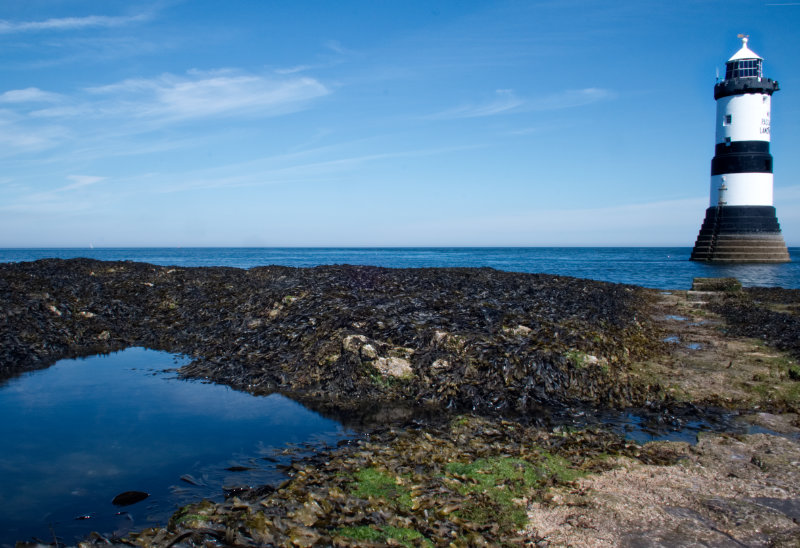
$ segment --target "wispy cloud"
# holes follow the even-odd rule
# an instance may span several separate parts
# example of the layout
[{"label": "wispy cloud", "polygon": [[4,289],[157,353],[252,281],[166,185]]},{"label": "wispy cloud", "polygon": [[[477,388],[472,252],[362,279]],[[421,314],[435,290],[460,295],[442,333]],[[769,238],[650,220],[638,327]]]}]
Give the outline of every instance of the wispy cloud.
[{"label": "wispy cloud", "polygon": [[513,91],[508,89],[500,89],[496,91],[492,100],[481,104],[476,104],[464,105],[443,111],[433,115],[429,118],[436,119],[447,119],[468,118],[490,116],[510,112],[520,107],[525,103],[521,99],[517,98]]},{"label": "wispy cloud", "polygon": [[70,184],[66,185],[54,190],[54,192],[60,192],[73,190],[97,184],[107,179],[106,177],[82,175],[71,175],[66,178],[74,182]]},{"label": "wispy cloud", "polygon": [[463,105],[437,113],[427,117],[429,119],[453,119],[483,117],[518,112],[545,111],[576,107],[612,98],[616,95],[612,91],[600,88],[586,88],[577,90],[566,90],[549,95],[524,99],[517,96],[513,90],[505,89],[496,90],[494,98],[490,101],[480,104]]},{"label": "wispy cloud", "polygon": [[10,90],[0,94],[0,103],[17,103],[40,102],[57,102],[62,100],[62,96],[56,93],[44,91],[35,87],[30,87],[25,89],[15,90]]},{"label": "wispy cloud", "polygon": [[554,94],[532,99],[525,104],[531,110],[554,110],[568,108],[578,107],[605,100],[613,99],[616,95],[613,91],[601,88],[586,88],[577,90],[567,90]]},{"label": "wispy cloud", "polygon": [[[79,145],[84,150],[101,144],[104,157],[127,138],[167,127],[172,124],[219,118],[232,119],[273,117],[305,109],[316,99],[331,93],[327,87],[315,79],[303,76],[279,76],[272,74],[253,74],[231,69],[210,72],[188,71],[182,75],[166,74],[151,79],[130,79],[106,85],[61,93],[55,93],[34,87],[0,92],[0,157],[51,149],[61,144]],[[167,149],[182,146],[160,142],[155,148]],[[141,145],[126,144],[121,150],[142,149]],[[224,128],[218,126],[213,135],[218,135]],[[185,144],[193,139],[178,139]]]},{"label": "wispy cloud", "polygon": [[31,152],[44,150],[49,148],[68,137],[70,131],[58,125],[48,124],[43,125],[37,124],[33,125],[25,123],[24,117],[17,113],[6,110],[0,110],[0,157],[4,157],[17,152]]},{"label": "wispy cloud", "polygon": [[529,135],[539,133],[543,131],[543,127],[525,127],[527,128],[522,128],[514,130],[507,131],[506,133],[507,135],[520,136]]},{"label": "wispy cloud", "polygon": [[355,53],[355,51],[345,47],[337,40],[328,40],[322,45],[332,51],[338,54],[343,55],[347,55]]},{"label": "wispy cloud", "polygon": [[17,22],[4,20],[0,20],[0,34],[6,34],[54,30],[72,30],[96,27],[103,28],[118,27],[149,20],[152,16],[151,12],[128,16],[102,16],[96,15],[80,17],[52,18],[40,21]]},{"label": "wispy cloud", "polygon": [[283,68],[279,68],[274,70],[275,73],[280,75],[295,74],[301,72],[305,72],[315,67],[312,65],[298,65],[293,67]]},{"label": "wispy cloud", "polygon": [[160,187],[159,192],[167,193],[189,191],[201,189],[247,187],[292,183],[329,181],[336,180],[348,173],[363,169],[366,165],[391,159],[435,156],[447,154],[458,151],[482,148],[479,146],[456,146],[431,149],[410,150],[357,155],[343,155],[332,158],[313,160],[314,157],[333,154],[334,150],[328,146],[239,164],[220,166],[216,168],[186,174],[182,182],[168,184]]},{"label": "wispy cloud", "polygon": [[329,89],[313,78],[303,77],[278,79],[226,70],[211,73],[192,71],[182,76],[167,74],[151,79],[129,79],[113,84],[86,89],[87,97],[72,103],[37,110],[31,113],[35,117],[65,117],[86,116],[143,119],[170,121],[208,117],[218,115],[248,114],[275,115],[301,109],[306,102],[329,93]]},{"label": "wispy cloud", "polygon": [[86,200],[84,196],[72,193],[72,191],[95,185],[107,180],[107,177],[83,175],[70,175],[66,177],[71,183],[55,188],[27,193],[13,201],[0,206],[0,211],[15,212],[33,212],[53,214],[58,213],[66,213],[71,214],[92,208],[92,201]]}]

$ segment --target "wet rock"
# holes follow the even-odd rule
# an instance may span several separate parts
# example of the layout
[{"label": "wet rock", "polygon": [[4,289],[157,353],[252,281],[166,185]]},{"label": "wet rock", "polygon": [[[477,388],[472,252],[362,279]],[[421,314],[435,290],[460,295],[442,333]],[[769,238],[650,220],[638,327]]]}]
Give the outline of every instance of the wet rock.
[{"label": "wet rock", "polygon": [[374,365],[381,375],[400,378],[409,378],[413,373],[411,363],[407,360],[402,358],[392,357],[387,358],[381,357],[374,362]]},{"label": "wet rock", "polygon": [[512,328],[508,328],[504,327],[503,330],[514,335],[525,336],[529,335],[532,331],[532,329],[522,325],[517,326]]},{"label": "wet rock", "polygon": [[189,474],[185,474],[180,477],[180,480],[191,485],[196,486],[204,486],[206,482],[199,480],[193,476]]},{"label": "wet rock", "polygon": [[358,354],[363,346],[367,345],[368,338],[362,335],[349,335],[343,339],[342,344],[343,350],[346,352],[354,353]]},{"label": "wet rock", "polygon": [[360,355],[365,359],[369,360],[379,358],[376,349],[370,344],[364,344],[360,349]]},{"label": "wet rock", "polygon": [[117,506],[127,506],[135,504],[144,500],[150,496],[149,493],[138,491],[126,491],[115,496],[111,503]]}]

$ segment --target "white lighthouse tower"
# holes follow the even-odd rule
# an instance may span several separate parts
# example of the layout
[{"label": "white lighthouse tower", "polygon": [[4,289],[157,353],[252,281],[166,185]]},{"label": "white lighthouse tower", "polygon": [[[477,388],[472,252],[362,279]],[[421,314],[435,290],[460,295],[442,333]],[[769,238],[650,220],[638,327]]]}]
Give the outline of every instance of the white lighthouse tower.
[{"label": "white lighthouse tower", "polygon": [[762,76],[762,58],[747,47],[748,37],[740,35],[743,47],[727,61],[725,77],[714,86],[714,94],[717,105],[715,153],[711,167],[710,202],[691,256],[691,260],[717,263],[786,262],[790,260],[773,204],[773,161],[770,151],[770,115],[772,94],[779,89],[778,82]]}]

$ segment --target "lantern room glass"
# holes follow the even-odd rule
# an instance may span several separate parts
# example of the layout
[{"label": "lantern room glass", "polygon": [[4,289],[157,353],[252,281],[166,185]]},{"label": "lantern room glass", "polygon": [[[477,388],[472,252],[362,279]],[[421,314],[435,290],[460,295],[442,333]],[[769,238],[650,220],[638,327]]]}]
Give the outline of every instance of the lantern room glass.
[{"label": "lantern room glass", "polygon": [[743,60],[730,61],[726,63],[726,74],[725,79],[728,80],[734,78],[762,77],[762,59],[741,59]]}]

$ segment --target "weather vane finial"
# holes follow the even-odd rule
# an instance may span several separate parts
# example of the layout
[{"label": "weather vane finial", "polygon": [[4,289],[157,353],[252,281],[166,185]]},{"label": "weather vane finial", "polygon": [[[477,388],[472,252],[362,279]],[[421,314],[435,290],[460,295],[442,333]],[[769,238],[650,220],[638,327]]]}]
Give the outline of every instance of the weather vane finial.
[{"label": "weather vane finial", "polygon": [[741,39],[742,39],[743,45],[744,46],[746,46],[749,38],[749,35],[741,33],[740,33],[736,36]]}]

